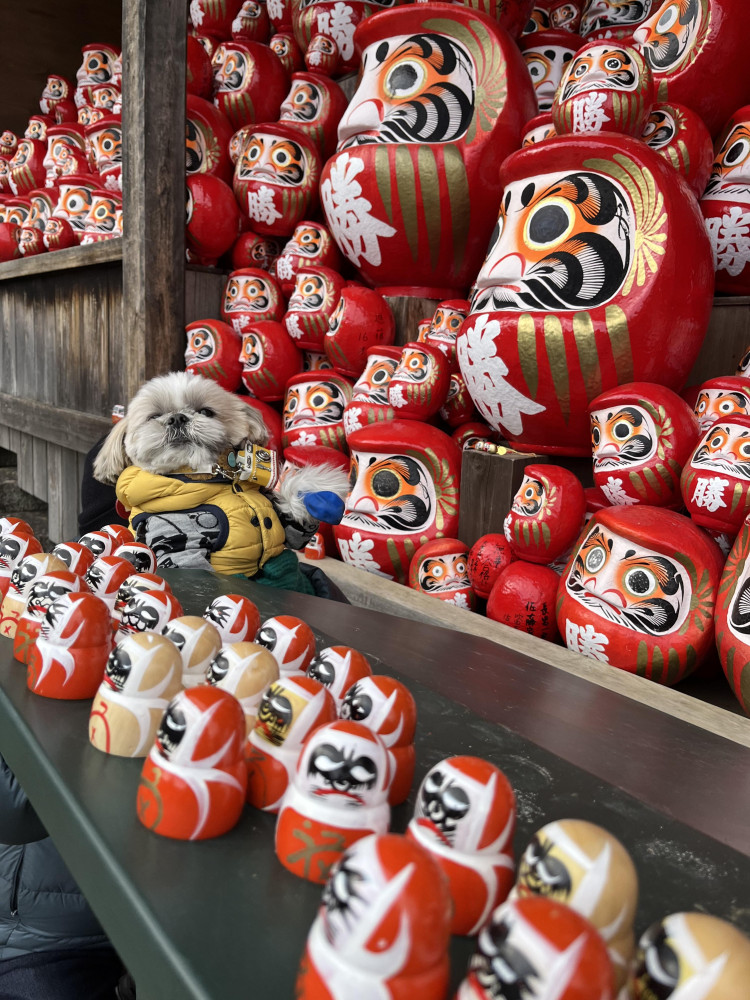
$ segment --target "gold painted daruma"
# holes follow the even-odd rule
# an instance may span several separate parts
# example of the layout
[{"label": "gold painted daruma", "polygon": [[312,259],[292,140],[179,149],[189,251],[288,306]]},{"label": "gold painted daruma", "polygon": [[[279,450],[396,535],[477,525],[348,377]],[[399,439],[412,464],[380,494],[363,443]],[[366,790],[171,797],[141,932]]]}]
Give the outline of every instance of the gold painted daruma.
[{"label": "gold painted daruma", "polygon": [[713,294],[711,249],[698,207],[683,177],[638,139],[592,135],[561,137],[521,150],[507,159],[499,172],[505,189],[498,221],[485,262],[475,282],[470,312],[458,338],[459,366],[481,415],[522,450],[576,455],[590,453],[588,405],[602,392],[632,381],[656,382],[679,391],[695,361],[707,329]]}]

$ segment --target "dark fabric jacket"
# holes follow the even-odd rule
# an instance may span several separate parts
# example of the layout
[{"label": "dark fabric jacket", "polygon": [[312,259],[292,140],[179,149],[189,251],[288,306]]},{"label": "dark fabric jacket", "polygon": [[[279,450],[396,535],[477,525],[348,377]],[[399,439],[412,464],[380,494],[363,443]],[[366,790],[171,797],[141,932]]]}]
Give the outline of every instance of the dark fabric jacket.
[{"label": "dark fabric jacket", "polygon": [[12,772],[0,755],[0,961],[38,952],[111,947],[103,931]]}]

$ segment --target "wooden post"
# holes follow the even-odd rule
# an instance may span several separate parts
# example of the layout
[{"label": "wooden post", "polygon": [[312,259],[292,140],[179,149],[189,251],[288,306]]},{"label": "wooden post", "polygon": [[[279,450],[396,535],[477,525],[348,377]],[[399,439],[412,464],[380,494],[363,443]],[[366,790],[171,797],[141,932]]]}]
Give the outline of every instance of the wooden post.
[{"label": "wooden post", "polygon": [[526,465],[545,460],[540,456],[533,454],[523,454],[515,452],[504,455],[468,449],[462,452],[462,474],[461,479],[458,538],[470,548],[484,533],[503,533],[503,522],[509,511],[513,497],[521,484]]},{"label": "wooden post", "polygon": [[385,296],[385,300],[390,307],[393,314],[396,326],[396,333],[395,344],[400,345],[417,340],[419,320],[432,317],[440,300],[406,296]]},{"label": "wooden post", "polygon": [[125,388],[128,400],[145,380],[157,374],[181,368],[184,336],[185,261],[184,246],[185,210],[185,86],[187,7],[185,0],[123,0],[123,132],[125,137],[123,171],[124,221],[123,299]]}]

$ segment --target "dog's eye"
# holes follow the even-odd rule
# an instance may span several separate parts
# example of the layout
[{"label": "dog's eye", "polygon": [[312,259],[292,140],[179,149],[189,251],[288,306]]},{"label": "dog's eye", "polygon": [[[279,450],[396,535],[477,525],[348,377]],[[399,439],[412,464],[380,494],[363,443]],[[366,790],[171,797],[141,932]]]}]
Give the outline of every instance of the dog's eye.
[{"label": "dog's eye", "polygon": [[159,414],[153,414],[148,417],[148,420],[152,420],[156,419],[161,415]]},{"label": "dog's eye", "polygon": [[198,412],[203,415],[210,418],[215,416],[215,411],[207,407],[203,407]]}]

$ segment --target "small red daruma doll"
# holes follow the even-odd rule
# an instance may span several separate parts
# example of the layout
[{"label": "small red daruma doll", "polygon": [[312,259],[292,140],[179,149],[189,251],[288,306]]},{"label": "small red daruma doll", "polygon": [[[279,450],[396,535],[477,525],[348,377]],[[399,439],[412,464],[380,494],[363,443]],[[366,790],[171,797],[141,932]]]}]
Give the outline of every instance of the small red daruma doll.
[{"label": "small red daruma doll", "polygon": [[589,406],[594,482],[612,506],[629,505],[642,503],[660,507],[681,508],[680,480],[683,466],[694,448],[699,432],[696,420],[689,405],[671,389],[653,383],[635,382],[614,388],[596,397]]},{"label": "small red daruma doll", "polygon": [[707,528],[730,534],[737,533],[750,509],[750,415],[739,414],[728,419],[715,422],[699,440],[683,469],[681,484],[683,499],[688,512],[695,523]]},{"label": "small red daruma doll", "polygon": [[255,642],[237,642],[222,647],[207,669],[204,682],[233,694],[241,704],[245,716],[247,736],[255,726],[257,710],[263,695],[272,682],[279,679],[278,665],[269,651]]},{"label": "small red daruma doll", "polygon": [[330,691],[339,710],[345,694],[352,684],[372,674],[372,669],[366,657],[356,649],[341,644],[323,648],[311,661],[305,671],[308,676],[320,682]]},{"label": "small red daruma doll", "polygon": [[315,637],[310,627],[301,619],[287,615],[280,615],[264,620],[255,638],[256,642],[266,648],[275,658],[281,675],[286,675],[306,670],[315,653]]},{"label": "small red daruma doll", "polygon": [[520,45],[534,88],[539,112],[547,112],[551,111],[555,95],[565,70],[577,52],[584,43],[582,38],[568,30],[556,30],[550,29],[539,33],[535,32],[522,38]]},{"label": "small red daruma doll", "polygon": [[362,723],[378,735],[387,746],[391,765],[392,777],[388,801],[391,806],[401,804],[408,796],[412,785],[416,760],[414,742],[417,717],[416,703],[409,690],[400,682],[389,676],[366,675],[354,683],[346,692],[339,708],[339,717]]},{"label": "small red daruma doll", "polygon": [[411,342],[404,345],[398,365],[388,385],[388,401],[397,413],[398,418],[425,420],[436,414],[446,401],[450,384],[450,362],[441,349],[428,343]]},{"label": "small red daruma doll", "polygon": [[472,421],[477,415],[476,409],[463,377],[459,371],[451,372],[448,392],[445,402],[438,412],[440,417],[450,428],[457,428]]},{"label": "small red daruma doll", "polygon": [[94,560],[94,554],[89,548],[77,542],[70,542],[66,543],[60,543],[53,548],[53,553],[61,559],[69,570],[83,577],[91,564]]},{"label": "small red daruma doll", "polygon": [[205,173],[196,173],[186,176],[186,209],[185,242],[187,261],[202,266],[218,266],[218,260],[231,249],[240,232],[241,216],[230,186],[218,177]]},{"label": "small red daruma doll", "polygon": [[669,686],[677,683],[700,665],[712,646],[714,607],[720,572],[715,544],[689,518],[665,509],[640,505],[605,509],[594,515],[562,574],[558,592],[557,623],[568,649]]},{"label": "small red daruma doll", "polygon": [[699,432],[703,435],[715,422],[730,420],[739,414],[750,414],[750,379],[735,375],[717,377],[704,382],[700,387],[694,408],[694,412],[698,420]]},{"label": "small red daruma doll", "polygon": [[435,861],[415,843],[395,833],[363,838],[350,847],[333,867],[323,890],[322,905],[310,930],[294,991],[299,1000],[347,1000],[354,997],[376,997],[382,1000],[437,1000],[446,996],[449,982],[450,897],[445,879]]},{"label": "small red daruma doll", "polygon": [[290,378],[302,371],[302,353],[296,346],[284,327],[279,322],[269,321],[251,322],[243,332],[240,358],[242,366],[242,381],[247,390],[264,402],[277,402],[284,398],[286,385]]},{"label": "small red daruma doll", "polygon": [[552,898],[569,906],[592,923],[606,943],[615,974],[617,990],[623,986],[635,948],[633,927],[638,899],[638,877],[633,861],[621,842],[605,829],[587,821],[562,819],[548,824],[536,832],[525,850],[519,863],[517,880],[509,899],[520,899],[538,896]]},{"label": "small red daruma doll", "polygon": [[344,286],[344,280],[337,272],[321,265],[306,265],[297,272],[294,289],[289,299],[286,313],[282,319],[287,330],[297,345],[307,351],[323,352],[325,340],[334,311],[339,303]]},{"label": "small red daruma doll", "polygon": [[534,897],[506,902],[497,908],[479,935],[466,978],[459,985],[455,1000],[492,1000],[528,994],[528,984],[533,984],[535,1000],[614,1000],[615,994],[613,969],[604,942],[592,925],[572,908],[548,898]]},{"label": "small red daruma doll", "polygon": [[525,467],[523,481],[514,497],[510,511],[504,522],[505,535],[515,556],[533,563],[548,564],[553,562],[569,549],[580,533],[585,513],[585,499],[583,487],[575,475],[562,467],[553,465],[536,464]]},{"label": "small red daruma doll", "polygon": [[245,641],[252,641],[260,626],[260,614],[255,604],[245,596],[236,594],[223,594],[213,600],[205,610],[203,617],[218,629],[223,644]]},{"label": "small red daruma doll", "polygon": [[288,86],[288,76],[282,64],[262,41],[232,39],[220,42],[212,56],[214,103],[225,116],[235,130],[243,126],[276,119]]},{"label": "small red daruma doll", "polygon": [[116,642],[132,634],[153,631],[161,633],[171,620],[182,616],[183,610],[181,604],[171,592],[150,589],[132,594],[122,607],[115,637]]},{"label": "small red daruma doll", "polygon": [[746,713],[750,716],[750,558],[750,520],[746,519],[729,553],[719,587],[714,618],[716,642],[721,664],[730,686]]},{"label": "small red daruma doll", "polygon": [[367,350],[364,370],[353,386],[352,399],[345,413],[344,421],[347,435],[369,424],[394,419],[395,412],[388,402],[388,386],[400,360],[402,349],[397,346],[379,346]]},{"label": "small red daruma doll", "polygon": [[515,560],[498,574],[487,600],[486,614],[488,618],[529,634],[552,641],[557,637],[557,626],[555,618],[555,604],[558,590],[559,576],[551,567],[522,560]]},{"label": "small red daruma doll", "polygon": [[451,299],[439,303],[431,320],[429,329],[425,335],[423,342],[438,348],[448,358],[452,371],[456,371],[458,367],[456,353],[456,342],[461,326],[469,311],[470,305],[469,301],[464,299]]},{"label": "small red daruma doll", "polygon": [[336,720],[337,710],[333,696],[321,683],[300,673],[287,675],[271,685],[261,699],[255,726],[249,735],[245,748],[245,758],[248,775],[247,799],[250,804],[265,811],[277,813],[303,746],[316,728]]},{"label": "small red daruma doll", "polygon": [[137,794],[136,806],[138,818],[147,828],[160,835],[181,840],[204,839],[221,835],[231,829],[239,819],[244,806],[247,778],[242,752],[245,735],[245,720],[241,706],[234,696],[215,687],[200,686],[179,693],[168,705],[158,730],[154,745],[144,763]]},{"label": "small red daruma doll", "polygon": [[317,207],[321,162],[320,154],[314,142],[303,132],[289,124],[266,123],[257,125],[247,138],[234,169],[233,187],[236,199],[242,211],[250,218],[253,230],[261,234],[284,236],[292,233],[296,225]]},{"label": "small red daruma doll", "polygon": [[390,820],[388,797],[391,774],[387,748],[381,738],[361,724],[348,720],[339,720],[317,728],[306,742],[280,807],[276,826],[275,847],[277,857],[286,868],[299,876],[320,884],[324,883],[333,864],[352,843],[368,835],[387,833]]},{"label": "small red daruma doll", "polygon": [[216,319],[205,319],[188,324],[185,329],[187,344],[185,352],[185,370],[215,381],[230,392],[235,392],[240,384],[242,365],[240,360],[241,344],[241,336],[228,324]]},{"label": "small red daruma doll", "polygon": [[268,272],[258,268],[248,267],[229,273],[224,290],[220,316],[224,322],[230,324],[237,333],[241,334],[256,321],[270,320],[279,321],[285,312],[285,303],[279,284]]},{"label": "small red daruma doll", "polygon": [[513,789],[502,771],[487,761],[473,756],[448,757],[430,769],[420,787],[413,817],[406,833],[434,857],[449,880],[454,907],[451,928],[453,934],[467,935],[477,933],[497,905],[505,900],[513,884],[514,874],[512,843],[516,820],[516,807]]},{"label": "small red daruma doll", "polygon": [[152,549],[144,543],[129,541],[114,549],[112,554],[119,558],[125,558],[132,564],[135,572],[140,573],[154,573],[156,566],[156,557]]},{"label": "small red daruma doll", "polygon": [[343,418],[345,408],[351,399],[352,386],[350,381],[336,373],[323,371],[307,373],[303,372],[288,380],[284,402],[282,443],[285,449],[291,445],[322,445],[341,451],[346,451],[346,441]]},{"label": "small red daruma doll", "polygon": [[134,595],[148,591],[166,591],[171,593],[171,588],[163,578],[152,572],[146,572],[140,573],[134,572],[123,581],[118,590],[117,595],[112,611],[113,626],[116,631],[121,621],[123,610]]},{"label": "small red daruma doll", "polygon": [[103,752],[123,757],[145,757],[153,745],[159,725],[170,701],[181,689],[182,662],[178,651],[172,642],[163,636],[152,633],[130,635],[118,643],[109,655],[103,678],[93,702],[89,719],[89,739],[92,745]]},{"label": "small red daruma doll", "polygon": [[162,634],[176,646],[181,656],[182,668],[181,683],[184,688],[189,688],[205,682],[206,671],[222,645],[221,635],[213,624],[199,616],[182,616],[173,619],[164,627]]},{"label": "small red daruma doll", "polygon": [[339,85],[329,78],[317,73],[299,72],[293,74],[290,89],[280,108],[279,121],[291,124],[308,135],[317,145],[324,161],[334,152],[336,145],[338,124],[347,107],[348,99]]},{"label": "small red daruma doll", "polygon": [[673,103],[658,103],[653,105],[642,135],[644,141],[684,176],[696,198],[701,200],[710,177],[713,160],[713,146],[709,131],[699,115],[688,107]]},{"label": "small red daruma doll", "polygon": [[9,585],[0,607],[0,635],[14,639],[18,620],[25,608],[29,588],[38,578],[50,572],[63,571],[67,569],[62,560],[50,553],[38,552],[23,557],[12,568]]},{"label": "small red daruma doll", "polygon": [[750,285],[750,248],[747,244],[746,227],[750,218],[750,151],[748,139],[750,135],[750,105],[746,105],[734,113],[725,126],[716,146],[717,151],[706,188],[701,197],[701,208],[713,250],[717,291],[746,295]]},{"label": "small red daruma doll", "polygon": [[650,69],[638,49],[625,43],[592,41],[580,48],[565,69],[552,105],[552,118],[557,134],[573,133],[610,132],[624,133],[640,138],[647,123],[653,102],[653,86]]},{"label": "small red daruma doll", "polygon": [[329,231],[322,223],[305,220],[299,222],[274,263],[273,272],[280,283],[283,293],[288,296],[294,291],[297,273],[308,266],[325,266],[336,272],[340,270],[341,258],[337,247]]},{"label": "small red daruma doll", "polygon": [[96,558],[87,571],[84,579],[92,593],[104,600],[110,610],[110,614],[113,614],[120,588],[127,578],[133,574],[132,564],[127,560],[112,556],[101,556]]},{"label": "small red daruma doll", "polygon": [[[29,534],[19,528],[14,528],[0,535],[0,597],[4,598],[9,589],[13,570],[20,561],[28,555],[36,553],[42,553],[42,545],[33,534]],[[1,630],[0,634],[5,634]]]},{"label": "small red daruma doll", "polygon": [[475,598],[468,576],[468,548],[462,541],[452,538],[441,538],[426,542],[417,549],[410,563],[408,585],[414,590],[468,610],[474,610]]},{"label": "small red daruma doll", "polygon": [[351,284],[343,287],[339,301],[330,317],[328,331],[324,339],[325,351],[335,370],[348,377],[355,379],[361,375],[366,365],[368,350],[376,346],[392,344],[395,336],[395,322],[389,306],[378,292],[360,285]]},{"label": "small red daruma doll", "polygon": [[350,478],[351,488],[345,502],[345,512],[340,524],[334,526],[334,534],[342,560],[348,564],[405,583],[410,562],[418,546],[434,538],[455,537],[458,527],[458,510],[461,467],[459,450],[451,438],[428,424],[405,420],[396,420],[366,427],[349,435],[348,443],[352,451]]},{"label": "small red daruma doll", "polygon": [[37,577],[27,588],[25,607],[18,620],[13,641],[13,657],[24,664],[28,663],[31,646],[38,637],[47,611],[54,602],[68,593],[85,591],[85,585],[81,577],[67,570],[55,570]]},{"label": "small red daruma doll", "polygon": [[33,693],[52,698],[66,700],[92,699],[102,680],[106,664],[112,645],[109,609],[101,599],[90,593],[67,593],[48,609],[37,640],[30,650],[27,668],[27,686]]},{"label": "small red daruma doll", "polygon": [[484,600],[488,598],[495,581],[499,575],[510,563],[514,557],[510,546],[504,534],[489,533],[482,536],[476,541],[469,551],[467,566],[469,580],[473,590],[478,597]]}]

